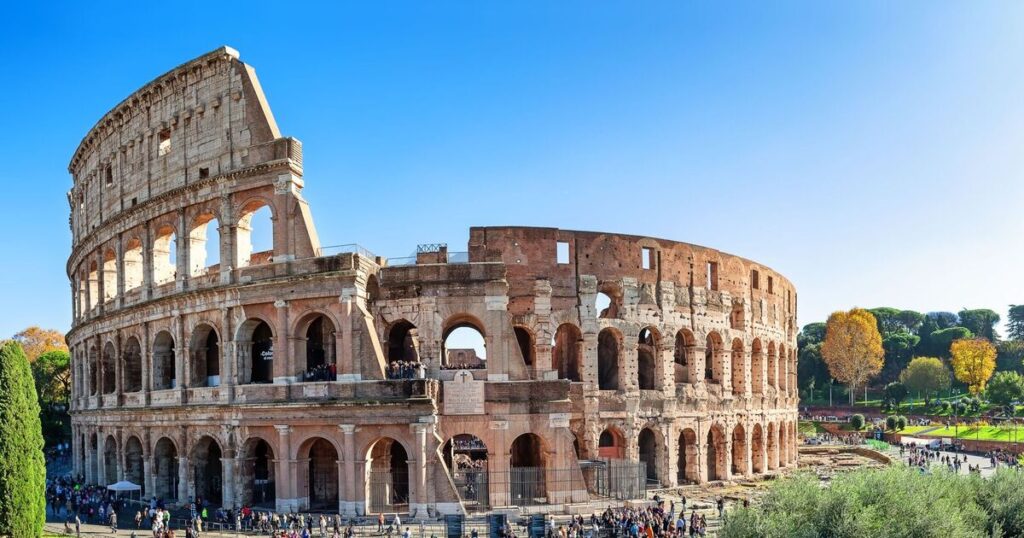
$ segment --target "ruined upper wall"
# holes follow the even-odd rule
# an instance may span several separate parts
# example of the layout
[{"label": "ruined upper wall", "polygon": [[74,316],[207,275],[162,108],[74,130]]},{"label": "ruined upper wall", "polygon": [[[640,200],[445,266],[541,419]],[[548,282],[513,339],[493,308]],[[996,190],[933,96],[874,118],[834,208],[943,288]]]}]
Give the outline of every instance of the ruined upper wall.
[{"label": "ruined upper wall", "polygon": [[289,158],[301,165],[301,150],[298,144],[284,144],[253,69],[239,60],[238,52],[228,47],[222,47],[181,65],[150,82],[129,96],[101,118],[82,140],[68,167],[75,183],[68,195],[71,208],[71,224],[75,245],[82,238],[122,212],[170,191],[200,180],[224,174],[275,159]]}]

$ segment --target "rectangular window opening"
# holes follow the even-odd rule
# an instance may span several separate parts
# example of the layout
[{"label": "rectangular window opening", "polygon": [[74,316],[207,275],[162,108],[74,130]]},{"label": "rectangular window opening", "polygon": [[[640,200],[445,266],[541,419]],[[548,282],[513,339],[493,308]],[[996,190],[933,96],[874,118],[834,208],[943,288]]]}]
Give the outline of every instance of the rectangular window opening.
[{"label": "rectangular window opening", "polygon": [[753,289],[760,289],[759,286],[759,272],[756,270],[752,270],[751,283]]},{"label": "rectangular window opening", "polygon": [[112,168],[109,164],[105,168],[105,182],[106,186],[111,186],[113,183]]},{"label": "rectangular window opening", "polygon": [[768,294],[772,294],[773,292],[773,277],[769,276],[768,278],[767,285],[768,289],[767,290]]},{"label": "rectangular window opening", "polygon": [[169,154],[171,149],[171,134],[170,129],[165,129],[159,132],[158,139],[159,144],[158,147],[158,156],[164,156]]},{"label": "rectangular window opening", "polygon": [[707,278],[707,289],[712,290],[718,290],[718,266],[717,262],[707,262],[706,272]]},{"label": "rectangular window opening", "polygon": [[209,177],[209,168],[205,167],[201,168],[199,168],[199,177],[200,179],[204,179]]},{"label": "rectangular window opening", "polygon": [[569,243],[562,241],[558,241],[556,251],[556,258],[557,264],[570,264],[570,254]]},{"label": "rectangular window opening", "polygon": [[647,270],[651,269],[652,267],[653,250],[650,248],[642,247],[641,251],[642,255],[642,269]]}]

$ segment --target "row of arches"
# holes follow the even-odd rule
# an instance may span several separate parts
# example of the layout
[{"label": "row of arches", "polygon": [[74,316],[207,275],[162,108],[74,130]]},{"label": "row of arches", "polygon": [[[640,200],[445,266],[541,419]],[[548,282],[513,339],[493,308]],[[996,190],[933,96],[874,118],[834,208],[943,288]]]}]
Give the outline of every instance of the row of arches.
[{"label": "row of arches", "polygon": [[238,268],[267,263],[273,257],[273,216],[271,203],[258,198],[247,201],[237,210],[238,218],[228,225],[222,225],[216,209],[202,210],[179,230],[181,225],[175,223],[176,215],[155,222],[151,225],[149,234],[130,235],[121,243],[99,249],[95,255],[87,257],[75,271],[72,283],[76,320],[99,305],[114,300],[120,293],[129,293],[146,285],[159,286],[173,282],[178,278],[179,268],[184,267],[188,277],[195,278],[219,272],[223,257],[230,257],[226,264]]}]

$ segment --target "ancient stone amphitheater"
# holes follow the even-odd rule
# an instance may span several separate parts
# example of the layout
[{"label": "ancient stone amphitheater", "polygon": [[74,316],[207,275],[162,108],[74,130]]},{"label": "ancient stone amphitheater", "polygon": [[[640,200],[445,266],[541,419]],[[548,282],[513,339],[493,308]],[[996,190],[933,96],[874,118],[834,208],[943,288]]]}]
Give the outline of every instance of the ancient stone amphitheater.
[{"label": "ancient stone amphitheater", "polygon": [[[303,191],[301,143],[281,135],[255,73],[231,48],[221,48],[179,66],[145,85],[108,112],[85,136],[69,164],[74,184],[68,195],[73,244],[68,263],[74,324],[67,337],[73,356],[74,468],[93,483],[136,482],[150,495],[174,504],[198,497],[229,508],[247,505],[360,514],[387,511],[435,514],[519,505],[563,506],[607,498],[634,498],[648,485],[670,486],[768,474],[796,464],[795,326],[797,297],[791,282],[765,266],[708,248],[646,237],[525,227],[471,227],[467,252],[449,252],[445,245],[420,245],[414,258],[388,260],[356,245],[321,247]],[[481,350],[449,349],[448,339],[459,330],[480,336]],[[267,248],[254,247],[263,226]]]}]

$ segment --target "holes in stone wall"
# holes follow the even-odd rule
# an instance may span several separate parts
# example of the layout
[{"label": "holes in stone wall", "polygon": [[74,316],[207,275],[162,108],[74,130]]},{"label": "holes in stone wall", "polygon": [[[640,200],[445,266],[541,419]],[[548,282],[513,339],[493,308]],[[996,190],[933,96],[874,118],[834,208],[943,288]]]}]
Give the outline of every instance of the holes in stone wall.
[{"label": "holes in stone wall", "polygon": [[171,133],[170,129],[162,129],[158,135],[158,156],[165,156],[169,154],[171,150]]}]

